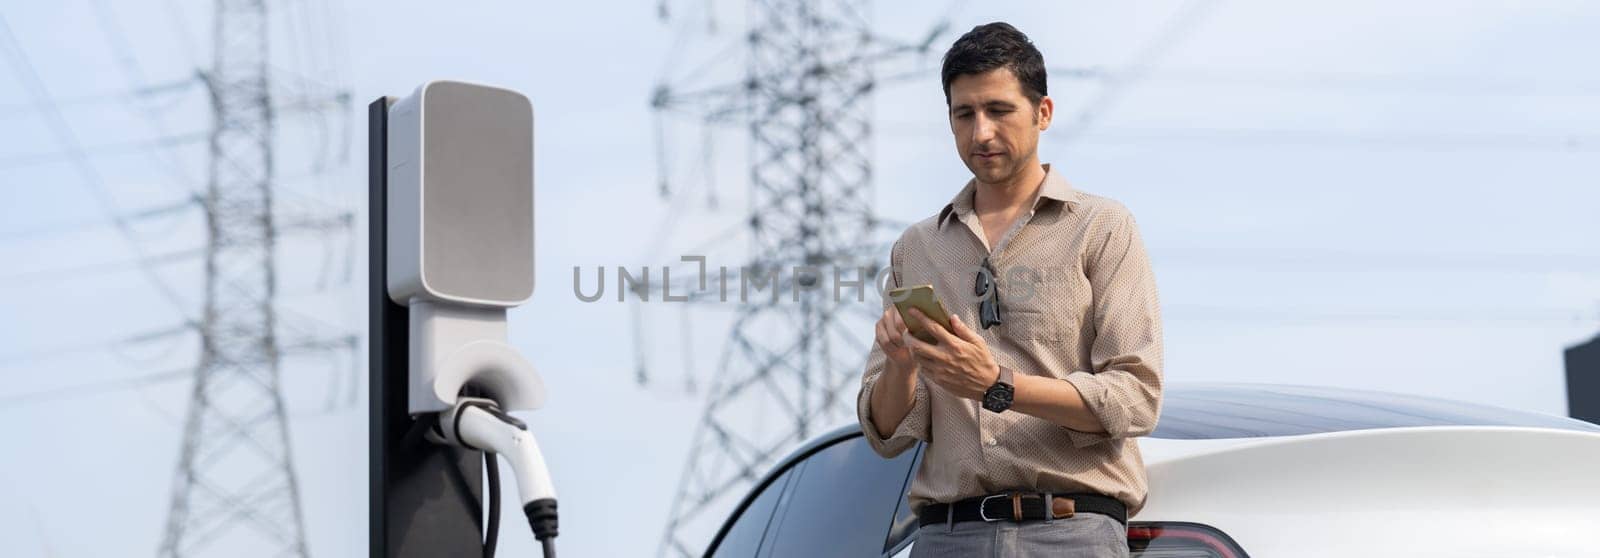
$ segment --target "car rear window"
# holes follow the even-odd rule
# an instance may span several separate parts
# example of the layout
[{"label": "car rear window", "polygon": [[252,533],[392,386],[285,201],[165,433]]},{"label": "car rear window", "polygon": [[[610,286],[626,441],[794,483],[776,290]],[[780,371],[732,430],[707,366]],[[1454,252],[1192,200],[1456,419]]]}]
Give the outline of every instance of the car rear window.
[{"label": "car rear window", "polygon": [[1570,418],[1418,396],[1320,387],[1208,384],[1204,385],[1168,385],[1164,392],[1161,417],[1151,437],[1178,439],[1206,439],[1284,436],[1367,429],[1420,426],[1477,425],[1541,427],[1592,432],[1600,432],[1600,426]]}]

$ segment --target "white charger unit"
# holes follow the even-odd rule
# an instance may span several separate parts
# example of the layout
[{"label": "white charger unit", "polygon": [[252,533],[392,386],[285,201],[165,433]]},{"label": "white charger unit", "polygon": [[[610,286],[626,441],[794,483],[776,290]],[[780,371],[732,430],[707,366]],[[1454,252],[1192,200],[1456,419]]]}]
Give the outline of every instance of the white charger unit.
[{"label": "white charger unit", "polygon": [[506,311],[530,299],[534,288],[533,117],[531,104],[525,96],[507,89],[455,81],[430,81],[390,107],[388,122],[388,294],[396,303],[410,307],[410,411],[414,414],[442,411],[450,407],[468,384],[480,389],[507,410],[535,409],[544,403],[543,383],[526,358],[506,343]]}]

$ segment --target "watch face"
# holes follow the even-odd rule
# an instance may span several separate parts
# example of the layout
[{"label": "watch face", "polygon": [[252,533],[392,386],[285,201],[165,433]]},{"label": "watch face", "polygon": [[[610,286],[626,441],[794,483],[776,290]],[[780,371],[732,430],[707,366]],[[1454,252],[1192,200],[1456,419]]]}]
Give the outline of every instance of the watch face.
[{"label": "watch face", "polygon": [[1010,386],[1003,384],[998,384],[993,386],[985,393],[983,405],[986,409],[997,412],[1007,410],[1011,404],[1013,397],[1013,391]]}]

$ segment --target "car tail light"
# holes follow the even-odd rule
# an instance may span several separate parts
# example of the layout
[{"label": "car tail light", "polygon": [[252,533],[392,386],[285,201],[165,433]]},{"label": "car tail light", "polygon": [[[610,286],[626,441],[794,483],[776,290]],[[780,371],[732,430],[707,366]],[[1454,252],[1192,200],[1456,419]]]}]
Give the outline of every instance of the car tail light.
[{"label": "car tail light", "polygon": [[1219,530],[1202,524],[1181,522],[1132,522],[1128,528],[1128,538],[1132,558],[1247,558],[1247,554],[1229,537]]}]

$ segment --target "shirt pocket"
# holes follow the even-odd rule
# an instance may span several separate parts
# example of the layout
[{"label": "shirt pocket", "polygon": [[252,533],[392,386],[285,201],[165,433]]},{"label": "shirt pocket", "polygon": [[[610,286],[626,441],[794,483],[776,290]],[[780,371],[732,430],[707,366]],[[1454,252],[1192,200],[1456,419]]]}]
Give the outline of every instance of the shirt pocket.
[{"label": "shirt pocket", "polygon": [[1068,275],[1072,271],[1064,266],[1019,267],[1006,271],[1000,292],[1002,326],[1007,334],[1016,339],[1047,341],[1061,341],[1069,338],[1076,327],[1072,288]]}]

